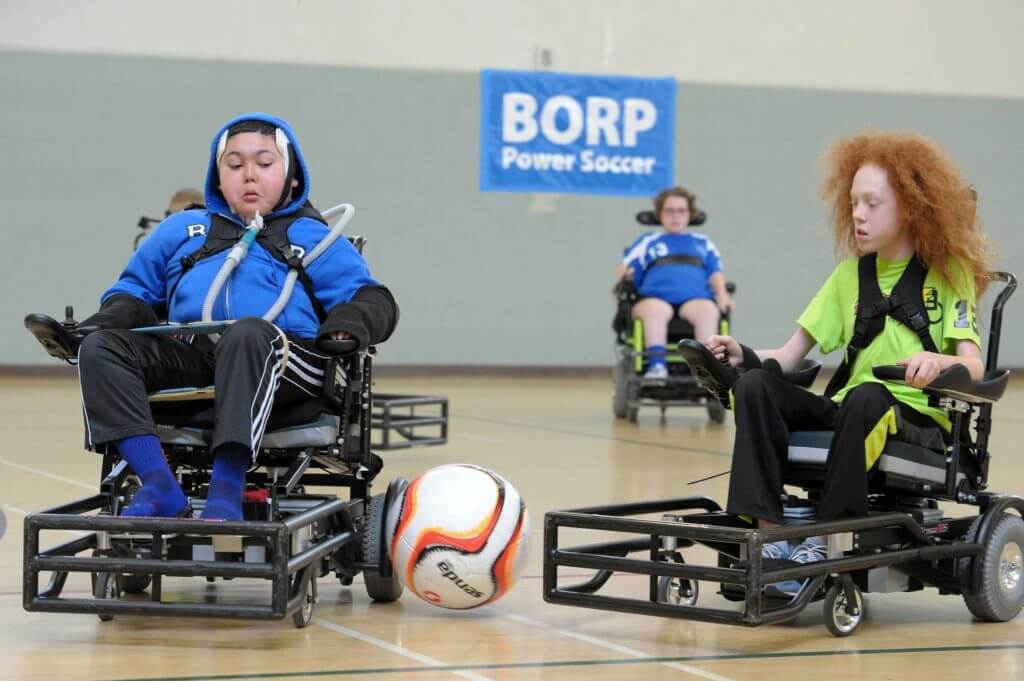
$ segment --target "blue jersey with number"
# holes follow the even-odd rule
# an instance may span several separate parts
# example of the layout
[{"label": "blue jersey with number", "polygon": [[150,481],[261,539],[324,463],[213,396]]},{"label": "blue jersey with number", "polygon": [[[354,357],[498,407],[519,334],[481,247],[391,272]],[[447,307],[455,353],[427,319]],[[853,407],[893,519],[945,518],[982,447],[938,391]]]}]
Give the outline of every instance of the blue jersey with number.
[{"label": "blue jersey with number", "polygon": [[[672,234],[662,231],[646,233],[636,240],[625,252],[623,264],[631,271],[640,296],[660,298],[675,305],[697,298],[713,299],[713,293],[709,285],[709,278],[722,269],[719,253],[707,235],[691,232]],[[657,260],[669,256],[694,256],[702,265],[679,263],[664,264],[650,267]]]}]

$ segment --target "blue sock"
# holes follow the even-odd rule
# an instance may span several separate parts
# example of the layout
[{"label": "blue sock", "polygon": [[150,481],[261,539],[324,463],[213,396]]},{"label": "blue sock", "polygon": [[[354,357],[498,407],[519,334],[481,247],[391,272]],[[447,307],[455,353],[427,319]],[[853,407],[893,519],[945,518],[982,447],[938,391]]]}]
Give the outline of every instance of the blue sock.
[{"label": "blue sock", "polygon": [[245,474],[252,459],[250,450],[244,446],[232,443],[220,447],[216,453],[206,505],[202,515],[202,520],[243,520],[242,502]]},{"label": "blue sock", "polygon": [[186,507],[188,501],[164,458],[157,435],[142,435],[123,439],[116,442],[119,453],[128,463],[130,467],[142,480],[144,486],[137,491],[131,503],[121,511],[122,516],[144,517],[148,516],[177,517]]},{"label": "blue sock", "polygon": [[662,345],[647,346],[646,351],[648,354],[648,369],[659,365],[664,366],[666,365],[666,346]]}]

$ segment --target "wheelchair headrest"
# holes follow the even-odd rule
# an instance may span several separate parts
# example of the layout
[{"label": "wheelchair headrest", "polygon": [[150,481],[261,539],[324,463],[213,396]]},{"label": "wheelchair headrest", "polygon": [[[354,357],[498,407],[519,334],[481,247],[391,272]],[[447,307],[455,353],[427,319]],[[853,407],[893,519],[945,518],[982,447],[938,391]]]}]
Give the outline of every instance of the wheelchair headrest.
[{"label": "wheelchair headrest", "polygon": [[[636,219],[639,224],[647,226],[660,226],[660,222],[655,214],[654,210],[646,210],[636,213]],[[698,226],[705,223],[707,216],[705,212],[699,210],[691,216],[688,226]]]}]

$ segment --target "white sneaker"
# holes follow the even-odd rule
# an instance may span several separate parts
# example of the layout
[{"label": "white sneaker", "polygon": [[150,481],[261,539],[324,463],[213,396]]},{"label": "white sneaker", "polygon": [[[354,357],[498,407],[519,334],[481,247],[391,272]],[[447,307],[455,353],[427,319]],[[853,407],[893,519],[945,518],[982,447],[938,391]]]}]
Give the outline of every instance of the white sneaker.
[{"label": "white sneaker", "polygon": [[790,560],[803,564],[825,560],[827,557],[827,546],[817,537],[809,537],[794,549],[790,556]]},{"label": "white sneaker", "polygon": [[668,370],[666,364],[654,364],[649,366],[643,377],[646,379],[664,379],[668,377]]},{"label": "white sneaker", "polygon": [[793,547],[785,540],[767,543],[762,546],[762,558],[769,559],[782,560],[789,559],[793,551]]},{"label": "white sneaker", "polygon": [[[827,559],[827,546],[817,537],[809,537],[796,547],[787,558],[795,563],[804,564],[821,561]],[[767,585],[765,593],[769,595],[787,597],[793,597],[798,593],[805,580],[792,579]]]}]

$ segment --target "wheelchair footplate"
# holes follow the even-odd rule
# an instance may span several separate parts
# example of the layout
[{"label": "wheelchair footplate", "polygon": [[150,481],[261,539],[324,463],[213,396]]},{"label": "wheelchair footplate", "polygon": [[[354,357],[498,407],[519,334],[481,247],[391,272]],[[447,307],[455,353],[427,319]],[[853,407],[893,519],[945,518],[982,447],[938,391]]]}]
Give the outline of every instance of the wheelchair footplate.
[{"label": "wheelchair footplate", "polygon": [[[292,613],[299,627],[298,612],[312,612],[316,578],[330,569],[378,569],[356,561],[361,528],[354,519],[362,517],[364,501],[322,496],[294,496],[278,501],[281,520],[207,521],[192,519],[121,517],[102,514],[110,499],[103,493],[30,516],[25,519],[23,607],[30,611],[92,613],[107,621],[117,614],[239,618],[250,619],[281,619]],[[270,581],[272,587],[268,603],[211,602],[201,593],[195,601],[185,602],[177,592],[172,601],[163,599],[163,577],[204,577],[208,580],[242,578]],[[62,597],[66,576],[72,572],[91,573],[94,598]],[[59,530],[74,532],[82,536],[41,550],[41,533]],[[121,599],[123,592],[141,594],[149,586],[149,598]],[[48,585],[41,590],[39,584],[41,572],[53,573]]]},{"label": "wheelchair footplate", "polygon": [[[721,511],[713,500],[702,497],[687,497],[550,512],[545,515],[543,592],[546,602],[626,613],[749,626],[781,622],[797,617],[810,602],[824,598],[825,624],[835,636],[850,635],[860,624],[863,611],[861,592],[921,589],[924,584],[938,586],[942,592],[958,593],[966,576],[958,569],[961,557],[979,555],[983,545],[961,540],[971,519],[943,520],[925,528],[908,512],[882,512],[859,518],[757,529],[738,517]],[[828,555],[825,560],[803,563],[762,559],[762,546],[783,539],[795,544],[809,536],[827,536]],[[631,538],[562,548],[560,532],[565,527],[579,537],[580,530],[631,535]],[[614,596],[598,593],[616,575],[646,575],[646,593],[620,595],[631,582],[618,580]],[[715,583],[726,607],[697,605],[701,583]],[[559,575],[559,568],[594,570],[594,575],[587,581],[568,585]],[[796,579],[801,585],[792,597],[773,597],[764,587]],[[906,580],[899,588],[882,588],[877,578],[896,565]],[[702,561],[710,548],[714,564]],[[693,557],[692,548],[704,549],[704,555]],[[660,520],[633,517],[661,514]],[[728,601],[739,602],[739,609],[728,609]]]}]

